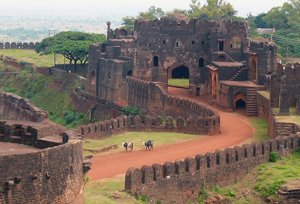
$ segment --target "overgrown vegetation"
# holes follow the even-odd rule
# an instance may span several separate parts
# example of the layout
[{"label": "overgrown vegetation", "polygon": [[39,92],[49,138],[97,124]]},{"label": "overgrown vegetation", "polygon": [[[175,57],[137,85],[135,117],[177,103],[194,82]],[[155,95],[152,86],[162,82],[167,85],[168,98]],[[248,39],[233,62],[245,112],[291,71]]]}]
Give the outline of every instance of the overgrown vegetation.
[{"label": "overgrown vegetation", "polygon": [[270,157],[269,161],[272,162],[277,162],[279,158],[279,154],[276,152],[270,152]]},{"label": "overgrown vegetation", "polygon": [[[262,13],[256,16],[249,15],[248,20],[251,27],[251,32],[252,37],[265,37],[270,39],[272,38],[276,43],[279,47],[279,52],[281,56],[289,56],[300,57],[300,0],[290,0],[286,2],[281,6],[272,8],[271,10],[266,13]],[[259,35],[256,31],[255,33],[256,28],[274,28],[275,33],[271,36],[270,34]]]},{"label": "overgrown vegetation", "polygon": [[[240,204],[245,203],[265,203],[264,200],[267,199],[273,202],[277,202],[279,198],[277,194],[278,189],[285,183],[289,181],[299,179],[300,177],[300,150],[297,150],[296,152],[289,156],[276,161],[262,164],[245,176],[232,185],[225,187],[215,187],[209,190],[206,190],[206,197],[212,194],[213,195],[217,194],[223,196],[227,199],[232,203]],[[203,195],[200,194],[198,198],[198,203],[203,203],[204,203],[203,199]],[[202,200],[202,202],[199,202],[199,199]],[[279,155],[277,154],[271,153],[274,155]]]},{"label": "overgrown vegetation", "polygon": [[79,81],[72,78],[61,76],[62,77],[49,76],[45,76],[40,74],[33,71],[31,67],[27,67],[18,74],[14,75],[8,75],[0,79],[0,89],[1,89],[7,92],[11,92],[25,98],[30,99],[31,102],[49,113],[49,119],[53,121],[66,127],[71,128],[81,124],[84,124],[88,122],[88,119],[86,115],[76,112],[73,106],[71,101],[70,94],[74,88],[80,85]]},{"label": "overgrown vegetation", "polygon": [[140,109],[136,107],[126,106],[127,107],[123,107],[122,110],[123,114],[127,116],[134,116],[132,117],[139,115],[141,113]]}]

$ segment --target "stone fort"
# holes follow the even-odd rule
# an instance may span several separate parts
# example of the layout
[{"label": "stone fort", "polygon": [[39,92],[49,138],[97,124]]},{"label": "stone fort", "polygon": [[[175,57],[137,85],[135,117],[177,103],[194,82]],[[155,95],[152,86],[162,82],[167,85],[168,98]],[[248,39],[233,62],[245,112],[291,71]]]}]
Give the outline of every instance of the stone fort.
[{"label": "stone fort", "polygon": [[196,96],[208,96],[221,106],[227,109],[234,110],[238,107],[244,107],[249,116],[258,115],[255,92],[262,89],[267,82],[267,74],[272,73],[276,66],[277,60],[276,55],[277,49],[275,44],[262,41],[252,41],[248,39],[248,26],[247,22],[229,21],[186,20],[188,19],[165,19],[150,21],[136,21],[133,33],[122,29],[112,30],[108,22],[107,37],[107,44],[95,45],[90,47],[88,75],[91,83],[94,87],[94,94],[99,97],[123,105],[136,106],[154,114],[158,108],[163,106],[157,99],[154,87],[160,87],[162,92],[167,92],[168,79],[177,78],[189,79],[189,94]]},{"label": "stone fort", "polygon": [[[169,79],[188,79],[189,85],[186,91],[193,97],[206,98],[211,102],[226,110],[232,111],[243,109],[247,116],[261,116],[269,123],[269,136],[275,139],[260,143],[256,143],[186,158],[182,161],[168,162],[140,168],[131,168],[126,172],[125,187],[132,195],[145,195],[153,201],[160,201],[164,203],[182,203],[197,198],[200,188],[216,185],[225,185],[237,179],[262,162],[267,162],[271,151],[277,152],[283,157],[300,147],[299,135],[295,135],[300,128],[295,124],[278,122],[272,109],[279,108],[279,115],[290,115],[290,107],[296,107],[296,114],[300,115],[299,76],[299,64],[289,64],[285,66],[277,63],[277,48],[275,44],[267,40],[251,40],[248,36],[248,24],[244,21],[236,21],[228,20],[212,21],[179,17],[150,21],[136,20],[133,31],[128,31],[124,29],[111,29],[111,24],[107,22],[107,42],[103,44],[95,44],[90,46],[89,55],[89,64],[87,77],[91,86],[92,94],[110,103],[116,104],[121,107],[128,106],[138,107],[146,114],[132,118],[121,117],[80,127],[80,131],[83,136],[94,138],[108,136],[127,131],[160,131],[187,132],[194,134],[219,134],[221,119],[216,110],[202,103],[170,95],[168,91]],[[168,116],[166,122],[162,122],[161,116]]]}]

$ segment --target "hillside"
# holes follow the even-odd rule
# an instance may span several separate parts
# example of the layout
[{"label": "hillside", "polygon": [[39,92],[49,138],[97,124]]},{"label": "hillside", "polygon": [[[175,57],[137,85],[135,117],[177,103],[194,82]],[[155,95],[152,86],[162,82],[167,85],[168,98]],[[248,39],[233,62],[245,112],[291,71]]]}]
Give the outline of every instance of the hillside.
[{"label": "hillside", "polygon": [[[49,75],[43,75],[35,71],[29,64],[21,65],[18,67],[6,64],[1,59],[0,64],[0,89],[7,92],[11,92],[23,97],[31,100],[36,105],[49,113],[49,119],[68,128],[71,128],[79,125],[89,123],[87,113],[82,113],[75,111],[74,105],[71,98],[71,94],[76,87],[81,87],[80,81],[70,75],[66,77],[65,76]],[[21,70],[20,67],[23,67]]]}]

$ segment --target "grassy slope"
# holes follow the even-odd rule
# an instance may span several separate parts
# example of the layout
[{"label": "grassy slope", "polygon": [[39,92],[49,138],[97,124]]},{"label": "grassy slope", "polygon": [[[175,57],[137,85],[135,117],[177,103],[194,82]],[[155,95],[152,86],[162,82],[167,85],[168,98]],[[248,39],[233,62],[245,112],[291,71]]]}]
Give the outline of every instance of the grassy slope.
[{"label": "grassy slope", "polygon": [[[0,50],[0,55],[2,55],[10,57],[18,60],[18,62],[27,62],[35,64],[37,66],[52,67],[54,64],[54,56],[52,55],[41,55],[37,54],[34,50],[25,50],[13,49],[9,49],[7,50]],[[61,55],[56,55],[56,63],[59,64],[63,64],[64,62],[63,56]]]},{"label": "grassy slope", "polygon": [[[21,71],[21,73],[14,76],[12,75],[1,75],[4,76],[0,78],[0,89],[8,92],[12,92],[23,97],[30,99],[32,103],[48,112],[49,114],[49,118],[53,121],[69,128],[75,127],[76,126],[87,122],[87,116],[74,111],[69,95],[74,88],[79,85],[79,82],[75,80],[70,78],[66,78],[50,76],[45,76],[35,72],[31,72],[30,68]],[[13,71],[14,67],[6,67],[5,70]],[[0,73],[4,70],[3,66],[0,62]]]},{"label": "grassy slope", "polygon": [[127,141],[132,141],[134,144],[134,150],[139,150],[143,148],[142,143],[144,141],[148,140],[150,139],[155,141],[154,145],[156,146],[178,142],[183,141],[195,139],[200,137],[202,136],[177,133],[165,133],[145,132],[129,132],[131,133],[126,133],[118,135],[112,137],[108,137],[102,140],[92,140],[88,139],[83,141],[84,153],[87,154],[91,154],[89,150],[98,150],[102,148],[107,147],[111,145],[116,144],[118,145],[118,148],[114,151],[122,151],[123,149],[121,146],[122,142]]},{"label": "grassy slope", "polygon": [[268,124],[264,119],[257,117],[253,117],[249,118],[249,119],[252,126],[255,130],[255,132],[253,138],[252,137],[251,141],[265,141],[269,139],[268,134]]},{"label": "grassy slope", "polygon": [[223,188],[215,187],[210,191],[224,196],[232,202],[232,203],[239,204],[265,203],[262,198],[266,198],[270,199],[274,201],[279,200],[276,193],[280,186],[288,181],[298,179],[300,178],[300,153],[299,151],[274,163],[268,163],[262,164],[252,171],[249,174],[242,178],[236,183],[230,186]]},{"label": "grassy slope", "polygon": [[187,88],[189,88],[189,79],[169,79],[168,81],[168,85],[173,86]]}]

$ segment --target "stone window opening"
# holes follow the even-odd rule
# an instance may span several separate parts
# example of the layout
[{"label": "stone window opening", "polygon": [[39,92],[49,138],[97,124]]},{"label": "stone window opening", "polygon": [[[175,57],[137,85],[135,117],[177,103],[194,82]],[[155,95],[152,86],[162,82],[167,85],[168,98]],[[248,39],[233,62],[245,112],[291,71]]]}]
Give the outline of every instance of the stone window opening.
[{"label": "stone window opening", "polygon": [[151,47],[151,43],[148,43],[148,46]]},{"label": "stone window opening", "polygon": [[166,40],[163,40],[163,44],[166,44]]},{"label": "stone window opening", "polygon": [[201,44],[204,45],[205,43],[204,39],[203,41],[202,39]]},{"label": "stone window opening", "polygon": [[194,39],[192,42],[192,45],[196,44],[195,43]]},{"label": "stone window opening", "polygon": [[199,58],[198,65],[199,68],[204,68],[204,59],[203,58]]},{"label": "stone window opening", "polygon": [[159,65],[159,57],[158,56],[154,56],[153,59],[153,65],[154,67],[158,67]]},{"label": "stone window opening", "polygon": [[218,50],[219,52],[223,52],[224,50],[224,40],[219,40],[218,43]]},{"label": "stone window opening", "polygon": [[178,48],[181,47],[181,42],[180,41],[176,41],[175,45],[177,49]]}]

